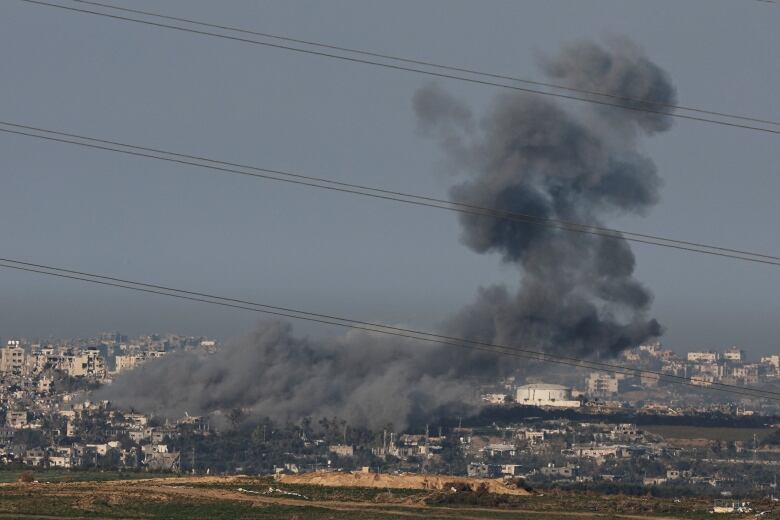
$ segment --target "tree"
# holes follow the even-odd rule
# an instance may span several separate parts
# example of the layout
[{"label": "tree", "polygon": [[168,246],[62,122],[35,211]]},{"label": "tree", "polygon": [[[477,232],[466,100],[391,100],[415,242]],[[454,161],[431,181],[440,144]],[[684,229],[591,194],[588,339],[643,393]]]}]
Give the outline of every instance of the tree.
[{"label": "tree", "polygon": [[228,419],[233,429],[237,430],[240,425],[243,421],[245,417],[244,411],[240,407],[232,408],[228,414]]}]

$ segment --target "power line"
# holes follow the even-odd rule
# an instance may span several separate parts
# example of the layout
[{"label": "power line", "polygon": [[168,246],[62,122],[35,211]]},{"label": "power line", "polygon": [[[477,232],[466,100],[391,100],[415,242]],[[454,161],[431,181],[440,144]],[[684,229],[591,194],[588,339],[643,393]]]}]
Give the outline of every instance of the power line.
[{"label": "power line", "polygon": [[478,79],[394,64],[306,49],[223,34],[134,18],[56,4],[38,0],[19,0],[25,3],[56,8],[78,13],[89,14],[124,21],[131,22],[206,36],[210,36],[233,41],[302,53],[356,63],[371,65],[396,70],[417,73],[440,78],[457,80],[469,83],[496,87],[534,94],[554,97],[612,107],[633,111],[650,113],[701,122],[780,135],[780,129],[773,129],[757,126],[670,112],[660,109],[644,108],[606,101],[580,97],[567,94],[545,91],[513,85],[509,85]]},{"label": "power line", "polygon": [[[776,266],[780,265],[780,257],[766,254],[650,235],[519,213],[402,192],[337,181],[276,170],[212,159],[196,155],[171,152],[156,148],[145,147],[71,133],[44,129],[0,120],[0,124],[21,130],[0,128],[0,132],[106,151],[119,153],[203,168],[225,174],[242,175],[257,179],[273,180],[310,187],[421,206],[490,218],[494,218],[550,227],[562,231],[580,233],[698,253]],[[41,135],[32,132],[46,133],[50,135]]]},{"label": "power line", "polygon": [[[514,357],[527,358],[538,361],[627,375],[652,375],[674,384],[714,390],[757,398],[780,401],[780,393],[724,383],[708,382],[701,378],[677,376],[656,371],[632,368],[621,365],[551,354],[536,350],[477,341],[358,320],[229,298],[142,282],[136,282],[124,279],[4,258],[0,258],[0,267],[120,288],[249,311],[395,336],[424,342],[447,345]],[[712,386],[701,386],[705,382]]]},{"label": "power line", "polygon": [[[331,44],[245,29],[232,26],[222,25],[147,11],[87,0],[71,0],[78,3],[157,18],[246,34],[277,40],[344,52],[416,65],[420,65],[445,70],[516,82],[535,86],[604,97],[626,102],[639,103],[645,106],[652,106],[674,110],[683,110],[703,114],[779,126],[780,122],[748,116],[743,116],[682,105],[649,101],[615,94],[607,92],[584,89],[493,73],[462,67],[440,64],[425,60],[409,58],[346,47]],[[772,0],[757,0],[773,3]]]},{"label": "power line", "polygon": [[[354,61],[388,67],[415,72],[440,76],[441,77],[450,77],[450,76],[433,73],[426,71],[417,70],[397,67],[385,64],[368,62],[364,60],[357,60],[339,56],[329,56],[322,53],[315,53],[301,49],[290,48],[267,44],[268,43],[233,38],[223,35],[190,30],[173,26],[165,26],[160,24],[156,24],[144,21],[120,17],[89,11],[75,9],[53,4],[49,4],[45,2],[41,2],[30,0],[21,0],[30,3],[66,9],[73,11],[85,12],[102,16],[106,16],[119,19],[163,27],[191,32],[225,38],[234,39],[241,41],[245,41],[262,45],[269,45],[273,47],[277,47],[295,51],[321,55],[341,59],[346,59],[350,61]],[[141,290],[144,292],[152,292],[173,297],[182,298],[184,296],[158,291],[145,290],[128,286],[91,280],[84,278],[69,276],[25,268],[4,264],[3,267],[15,269],[20,269],[37,273],[69,278],[105,285],[110,285],[123,288],[137,290]],[[545,95],[549,95],[582,101],[598,103],[599,104],[608,105],[631,110],[637,110],[664,114],[663,112],[654,111],[607,103],[557,94],[546,92],[536,91],[532,91],[528,89],[522,89],[517,87],[513,87],[497,84],[493,85],[505,88],[512,88],[516,90],[522,90]],[[719,121],[709,120],[676,114],[665,114],[666,115],[673,115],[673,116],[725,125],[751,129],[776,133],[780,133],[780,131],[774,131],[766,129],[750,127],[744,125],[740,125]],[[349,326],[344,324],[322,321],[324,320],[313,320],[309,318],[287,314],[277,313],[268,311],[264,311],[252,308],[242,307],[235,305],[231,305],[229,306],[250,310],[294,318],[297,319],[307,319],[310,321],[318,321],[322,323],[329,323],[334,325]],[[774,122],[765,120],[759,120],[752,118],[747,118],[739,116],[733,116],[726,114],[704,111],[697,109],[686,109],[691,110],[729,117],[755,121],[770,124],[779,124]],[[540,360],[551,362],[562,363],[561,359],[551,360],[549,354],[538,352],[533,352],[529,353],[525,353],[526,356],[531,355],[541,356]],[[204,299],[192,298],[184,298],[187,299],[221,305],[225,305],[224,303],[220,303],[213,301],[208,301]],[[642,373],[647,373],[649,372],[625,367],[621,367],[634,373],[638,372]],[[575,360],[578,364],[574,366],[581,366],[582,363],[590,364],[594,363],[584,360]],[[759,390],[753,389],[748,389],[744,387],[735,387],[737,388],[751,392],[759,392]],[[420,338],[408,336],[403,336],[422,341],[432,341],[429,339]],[[29,134],[25,134],[20,132],[8,132],[11,133],[16,133],[22,135],[29,135],[32,137],[36,137],[50,139],[42,136],[33,136]],[[376,330],[364,328],[363,330],[366,330],[388,334],[388,332],[380,330]],[[432,334],[415,331],[408,331],[418,334],[423,334],[429,336],[436,336]],[[440,200],[438,201],[447,204],[454,204],[467,206],[467,205]],[[220,300],[225,300],[222,298],[209,295],[203,295],[209,298]],[[474,82],[476,81],[465,78],[453,77],[451,78]],[[164,160],[171,160],[164,158],[145,155],[142,156]],[[131,152],[116,149],[112,151],[123,153],[131,153]],[[72,144],[79,144],[83,146],[89,146],[96,147],[93,145],[87,145],[83,143],[78,143],[72,142]],[[694,384],[693,382],[698,381],[695,379],[687,378],[689,383]],[[376,324],[366,324],[368,325],[387,328],[388,327]],[[184,163],[187,164],[191,164],[195,166],[208,167],[203,165],[192,163]],[[439,66],[434,64],[431,66],[436,66],[442,68],[447,68],[454,69],[453,67]],[[584,226],[577,224],[573,224],[587,228],[598,229],[591,226]],[[181,291],[169,288],[167,290],[187,293],[187,291]],[[335,318],[343,321],[354,322],[354,320],[348,320],[340,318]],[[406,196],[420,198],[424,198],[419,196],[400,194]],[[770,258],[778,258],[767,255],[755,255]],[[318,181],[325,182],[335,182],[322,179],[317,179]],[[498,210],[481,208],[488,211],[498,212]],[[720,386],[736,386],[734,385],[726,385],[719,383],[715,383]],[[99,278],[108,278],[97,275],[88,275]],[[200,159],[217,163],[220,161],[215,161],[208,159]],[[263,169],[252,167],[247,167],[264,171],[270,171]],[[673,377],[666,374],[659,374],[663,377]],[[494,345],[490,347],[503,348],[510,348],[508,347],[502,347]],[[517,81],[525,81],[515,78],[507,78]],[[729,250],[740,253],[753,254],[734,250]],[[437,343],[452,344],[441,341],[434,341]],[[607,95],[609,94],[594,93],[590,93],[596,95]],[[375,188],[369,188],[361,187],[361,189],[365,189],[376,190]],[[50,269],[65,271],[57,268],[47,267]],[[234,171],[234,173],[247,174],[244,172]],[[141,155],[143,154],[133,153],[131,155]],[[570,223],[562,223],[566,225],[573,225]],[[467,341],[461,339],[455,338],[459,341]],[[132,147],[132,145],[121,145],[123,146]],[[723,248],[716,248],[714,249],[727,250]],[[752,394],[743,394],[744,395],[756,396]],[[615,230],[609,230],[612,232],[619,232]],[[500,353],[508,355],[505,351]],[[129,283],[138,284],[135,282],[126,282]],[[675,108],[686,108],[684,107],[672,107]],[[751,260],[746,258],[741,258],[745,260]],[[350,326],[350,328],[360,328],[351,326]],[[87,139],[95,140],[91,138],[83,138]],[[291,174],[283,173],[286,175],[293,175]],[[173,155],[182,155],[180,154],[170,154]],[[449,208],[439,208],[442,209],[451,209]],[[729,255],[719,255],[722,256],[731,256]],[[481,84],[486,82],[477,82]],[[340,185],[345,183],[336,183]],[[261,304],[252,304],[256,306]],[[136,147],[134,148],[141,149],[140,147]],[[388,191],[386,190],[378,190],[379,191]],[[551,220],[549,219],[540,219],[543,220]],[[142,285],[150,285],[148,284],[139,284]],[[468,70],[464,70],[465,72],[469,72]],[[179,163],[183,161],[175,161]],[[324,186],[316,186],[320,188]],[[342,192],[346,190],[338,190]],[[619,237],[611,237],[615,239]],[[655,244],[659,246],[663,244]],[[303,313],[307,315],[311,313]],[[459,347],[463,345],[455,345]],[[405,61],[412,61],[410,60],[402,60]],[[164,153],[171,153],[169,152],[161,152]],[[283,180],[281,179],[273,179],[276,180]],[[539,218],[537,217],[529,217],[532,218]],[[293,311],[296,312],[303,312],[301,311]],[[739,392],[731,392],[734,393],[741,393]],[[66,142],[61,140],[60,140],[60,142]],[[102,148],[107,150],[109,148]],[[627,100],[624,97],[623,100]],[[525,218],[529,218],[527,215]]]}]

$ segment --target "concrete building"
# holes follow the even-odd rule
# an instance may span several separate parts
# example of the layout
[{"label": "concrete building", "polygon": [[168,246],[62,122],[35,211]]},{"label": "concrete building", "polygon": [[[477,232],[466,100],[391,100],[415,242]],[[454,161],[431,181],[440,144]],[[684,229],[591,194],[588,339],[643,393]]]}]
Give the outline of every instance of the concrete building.
[{"label": "concrete building", "polygon": [[115,357],[116,368],[116,372],[120,373],[124,371],[130,370],[134,368],[144,360],[143,356],[139,355],[119,355]]},{"label": "concrete building", "polygon": [[612,375],[598,372],[594,372],[589,375],[587,382],[588,394],[598,396],[613,395],[619,393],[619,384],[622,377],[619,375]]},{"label": "concrete building", "polygon": [[486,402],[490,404],[497,404],[495,405],[504,404],[507,402],[507,395],[498,393],[488,393],[481,396],[482,401]]},{"label": "concrete building", "polygon": [[639,346],[638,349],[640,352],[644,352],[653,357],[659,357],[663,351],[662,346],[660,342],[654,342],[652,343],[644,344]]},{"label": "concrete building", "polygon": [[92,347],[88,347],[84,352],[69,357],[67,365],[69,375],[73,377],[84,377],[91,376],[101,378],[106,377],[106,369],[104,361],[98,350]]},{"label": "concrete building", "polygon": [[338,444],[340,445],[331,445],[328,447],[328,451],[338,456],[343,457],[354,457],[354,447],[350,445],[344,445]]},{"label": "concrete building", "polygon": [[720,359],[720,355],[718,352],[710,351],[695,351],[693,352],[688,352],[687,357],[688,362],[700,363],[717,363]]},{"label": "concrete building", "polygon": [[771,366],[775,372],[780,372],[780,355],[772,355],[766,356],[761,358],[761,363],[767,365]]},{"label": "concrete building", "polygon": [[564,407],[570,408],[581,406],[581,401],[575,400],[572,396],[572,388],[561,385],[540,383],[524,385],[517,388],[516,397],[517,404],[523,404],[539,406]]},{"label": "concrete building", "polygon": [[727,350],[723,354],[723,358],[724,360],[736,363],[744,363],[746,360],[746,355],[745,351],[735,346],[733,346]]},{"label": "concrete building", "polygon": [[561,466],[556,466],[551,463],[546,466],[539,469],[539,472],[543,475],[551,477],[566,478],[572,478],[576,476],[577,470],[576,466],[571,465]]},{"label": "concrete building", "polygon": [[12,340],[7,342],[7,346],[0,351],[0,371],[5,372],[11,372],[18,373],[22,371],[25,361],[25,351],[21,346],[19,341]]},{"label": "concrete building", "polygon": [[11,411],[9,410],[6,414],[6,422],[9,427],[17,429],[26,427],[28,423],[28,415],[27,411]]},{"label": "concrete building", "polygon": [[514,456],[517,450],[514,444],[498,443],[490,443],[480,450],[491,456],[498,456],[505,455]]}]

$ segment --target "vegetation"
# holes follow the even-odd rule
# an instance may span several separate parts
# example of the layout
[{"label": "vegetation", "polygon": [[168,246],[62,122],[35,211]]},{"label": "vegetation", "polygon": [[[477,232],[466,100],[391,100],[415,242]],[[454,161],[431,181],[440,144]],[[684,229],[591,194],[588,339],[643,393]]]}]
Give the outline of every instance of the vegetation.
[{"label": "vegetation", "polygon": [[644,425],[642,429],[661,436],[667,439],[703,439],[723,441],[733,441],[752,442],[754,434],[759,441],[773,434],[777,435],[778,431],[768,428],[747,428],[725,427],[710,427],[675,425]]},{"label": "vegetation", "polygon": [[[780,417],[755,415],[751,416],[741,416],[711,411],[699,414],[674,415],[648,414],[631,411],[612,413],[596,413],[586,409],[545,409],[533,406],[517,405],[513,406],[490,406],[483,408],[479,414],[463,420],[462,427],[480,427],[496,424],[508,424],[521,422],[564,419],[579,422],[633,423],[642,427],[659,425],[676,426],[747,428],[764,428],[769,424],[780,423]],[[451,427],[459,425],[456,419],[444,424]]]},{"label": "vegetation", "polygon": [[[93,482],[140,479],[149,478],[150,474],[146,472],[132,471],[108,471],[86,470],[48,469],[39,469],[31,470],[22,466],[15,468],[0,468],[0,483],[21,482],[31,482],[36,481],[40,483],[73,482]],[[158,478],[166,475],[153,475]]]}]

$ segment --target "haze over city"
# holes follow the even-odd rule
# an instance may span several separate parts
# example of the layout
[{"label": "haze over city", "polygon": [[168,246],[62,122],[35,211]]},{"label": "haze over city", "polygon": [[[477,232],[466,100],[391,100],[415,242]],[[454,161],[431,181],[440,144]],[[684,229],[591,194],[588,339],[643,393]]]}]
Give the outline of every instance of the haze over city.
[{"label": "haze over city", "polygon": [[776,468],[780,465],[780,295],[775,282],[780,256],[777,228],[779,115],[772,100],[780,82],[778,5],[774,0],[521,2],[193,1],[11,0],[3,8],[0,154],[3,158],[0,225],[0,483],[0,516],[163,518],[295,518],[496,517],[693,518],[706,512],[779,517]]}]

